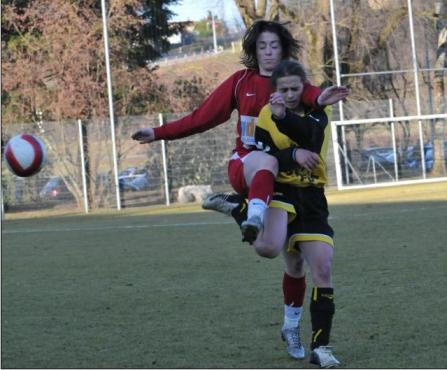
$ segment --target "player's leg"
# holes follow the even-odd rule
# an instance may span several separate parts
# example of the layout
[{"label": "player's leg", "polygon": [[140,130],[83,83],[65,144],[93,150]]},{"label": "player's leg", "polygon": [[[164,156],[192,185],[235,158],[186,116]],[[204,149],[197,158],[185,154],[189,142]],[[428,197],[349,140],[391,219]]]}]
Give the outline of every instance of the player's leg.
[{"label": "player's leg", "polygon": [[324,368],[339,366],[339,361],[335,358],[329,345],[333,316],[335,312],[334,295],[331,273],[332,265],[333,247],[328,243],[320,241],[307,241],[298,243],[303,256],[310,268],[314,286],[312,290],[310,308],[312,326],[311,357],[311,362],[318,365]]},{"label": "player's leg", "polygon": [[289,248],[298,248],[309,267],[312,275],[313,287],[311,296],[310,309],[312,328],[311,353],[311,362],[323,368],[339,366],[339,361],[335,358],[329,345],[333,317],[335,312],[334,297],[334,291],[332,283],[333,231],[328,222],[328,212],[327,203],[323,188],[309,187],[297,189],[297,213],[300,225],[295,234],[289,237]]},{"label": "player's leg", "polygon": [[288,224],[296,219],[296,212],[293,203],[293,197],[296,190],[292,187],[275,182],[273,198],[269,204],[269,208],[265,211],[264,227],[259,233],[257,238],[252,245],[253,245],[256,252],[261,256],[268,258],[274,258],[282,252],[287,238],[289,228]]},{"label": "player's leg", "polygon": [[277,159],[270,155],[260,151],[253,151],[248,154],[242,159],[243,163],[243,172],[245,181],[248,186],[248,197],[247,220],[241,224],[241,228],[243,236],[243,240],[252,243],[256,240],[259,231],[263,228],[264,214],[272,197],[273,193],[275,178],[278,172],[278,164]]},{"label": "player's leg", "polygon": [[282,285],[284,300],[284,320],[281,332],[282,338],[287,344],[287,351],[290,356],[296,359],[303,359],[305,356],[305,349],[301,342],[300,331],[300,322],[303,309],[303,304],[306,286],[303,259],[299,251],[288,252],[287,245],[283,251],[285,266]]},{"label": "player's leg", "polygon": [[281,252],[286,241],[287,233],[288,214],[286,210],[282,208],[269,207],[265,212],[264,221],[264,227],[259,233],[256,239],[252,244],[256,253],[262,257],[271,258],[277,257]]}]

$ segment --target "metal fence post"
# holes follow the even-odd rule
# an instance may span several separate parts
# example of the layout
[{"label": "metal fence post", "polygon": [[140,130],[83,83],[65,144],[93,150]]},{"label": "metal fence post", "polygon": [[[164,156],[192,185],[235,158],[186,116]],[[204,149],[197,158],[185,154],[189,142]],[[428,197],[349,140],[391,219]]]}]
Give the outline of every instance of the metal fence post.
[{"label": "metal fence post", "polygon": [[[399,177],[398,170],[398,162],[397,149],[395,133],[395,124],[393,120],[391,123],[391,130],[392,140],[394,159],[394,160],[395,181],[398,181]],[[389,113],[391,118],[395,117],[394,116],[394,112],[393,101],[390,97],[389,100]]]},{"label": "metal fence post", "polygon": [[0,186],[0,190],[1,206],[1,220],[4,220],[5,218],[5,209],[4,204],[3,191],[3,187],[1,183]]},{"label": "metal fence post", "polygon": [[[338,49],[336,27],[335,12],[333,0],[330,0],[331,25],[332,31],[332,35],[334,52],[334,60],[336,76],[337,86],[341,86],[341,79],[339,63],[338,54]],[[340,189],[343,187],[341,163],[340,159],[338,138],[337,127],[334,123],[331,123],[332,134],[332,138],[334,149],[335,166],[337,182],[337,188]],[[344,121],[343,107],[343,103],[341,101],[338,103],[339,107],[340,121]]]},{"label": "metal fence post", "polygon": [[84,205],[85,213],[88,213],[89,211],[88,197],[87,190],[87,183],[85,166],[84,145],[82,127],[82,123],[80,119],[78,120],[79,136],[80,155],[81,157],[81,170],[83,189]]},{"label": "metal fence post", "polygon": [[107,24],[107,16],[105,0],[101,0],[101,5],[103,25],[103,36],[104,42],[105,58],[107,81],[108,95],[109,111],[111,131],[112,149],[114,176],[114,181],[116,196],[116,201],[117,209],[121,211],[121,203],[119,183],[119,178],[118,169],[116,148],[115,131],[115,125],[113,103],[112,79],[111,72],[109,53],[108,27]]},{"label": "metal fence post", "polygon": [[[169,206],[170,204],[169,186],[168,181],[167,163],[166,152],[166,147],[165,140],[161,140],[162,155],[163,169],[164,179],[165,191],[166,205]],[[159,113],[159,120],[160,126],[162,126],[164,122],[163,115],[162,113]]]},{"label": "metal fence post", "polygon": [[[415,88],[416,101],[417,115],[421,116],[420,92],[419,89],[419,79],[418,74],[419,70],[416,51],[414,29],[413,21],[412,0],[407,0],[408,14],[410,31],[412,58],[414,78]],[[421,163],[422,173],[423,179],[426,179],[426,172],[425,157],[424,144],[422,122],[419,118],[418,123],[419,135],[421,158]]]}]

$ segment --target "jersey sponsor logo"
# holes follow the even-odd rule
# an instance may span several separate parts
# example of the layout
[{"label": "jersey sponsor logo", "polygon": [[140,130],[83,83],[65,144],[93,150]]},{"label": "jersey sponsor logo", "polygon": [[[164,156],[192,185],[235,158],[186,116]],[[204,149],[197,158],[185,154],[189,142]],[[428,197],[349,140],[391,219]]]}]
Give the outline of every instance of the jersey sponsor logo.
[{"label": "jersey sponsor logo", "polygon": [[241,140],[245,145],[252,146],[256,145],[255,138],[255,131],[257,123],[257,117],[249,116],[242,115],[240,118],[241,126]]},{"label": "jersey sponsor logo", "polygon": [[248,97],[254,96],[257,94],[255,93],[251,93],[247,92],[246,95]]}]

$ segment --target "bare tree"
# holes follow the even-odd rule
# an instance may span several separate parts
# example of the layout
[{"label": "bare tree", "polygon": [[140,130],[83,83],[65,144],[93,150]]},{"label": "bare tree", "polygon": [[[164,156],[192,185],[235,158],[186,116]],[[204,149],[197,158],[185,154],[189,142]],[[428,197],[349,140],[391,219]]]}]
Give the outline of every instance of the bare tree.
[{"label": "bare tree", "polygon": [[[342,78],[342,84],[349,86],[352,92],[350,101],[345,104],[345,118],[375,117],[388,116],[388,100],[393,99],[396,115],[406,115],[415,114],[414,77],[412,72],[374,74],[359,76],[363,72],[409,71],[413,67],[408,20],[408,9],[399,2],[391,0],[344,0],[342,7],[337,1],[335,11],[339,58],[341,74],[353,76]],[[283,22],[289,22],[289,28],[302,43],[303,49],[300,59],[310,72],[311,82],[318,84],[335,84],[332,34],[331,30],[329,0],[319,0],[298,2],[291,0],[279,0],[277,4],[278,14],[277,19]],[[416,31],[416,45],[433,45],[427,51],[431,60],[435,54],[436,65],[426,67],[445,68],[446,33],[445,28],[445,5],[447,0],[438,0],[437,15],[433,16],[432,4],[424,2],[413,2],[413,9]],[[436,72],[434,80],[427,75],[426,86],[433,83],[435,108],[437,112],[445,112],[445,71],[440,70]],[[404,150],[415,144],[415,134],[412,122],[399,122],[400,132],[398,145]],[[435,162],[445,171],[444,151],[440,146],[445,136],[444,124],[436,123]],[[363,138],[370,126],[360,125],[345,128],[347,132],[352,131],[355,136],[358,148],[363,147]],[[241,1],[246,7],[239,6],[253,21],[257,16],[253,2]],[[425,58],[423,49],[419,47],[416,52],[419,63]],[[422,100],[423,109],[427,110],[427,100]],[[436,166],[433,173],[440,173]],[[424,126],[426,133],[430,129]],[[265,4],[258,1],[258,6]],[[266,1],[271,6],[272,2]]]},{"label": "bare tree", "polygon": [[280,0],[234,0],[238,8],[244,23],[247,28],[253,24],[253,22],[259,19],[272,20],[279,20],[279,10]]}]

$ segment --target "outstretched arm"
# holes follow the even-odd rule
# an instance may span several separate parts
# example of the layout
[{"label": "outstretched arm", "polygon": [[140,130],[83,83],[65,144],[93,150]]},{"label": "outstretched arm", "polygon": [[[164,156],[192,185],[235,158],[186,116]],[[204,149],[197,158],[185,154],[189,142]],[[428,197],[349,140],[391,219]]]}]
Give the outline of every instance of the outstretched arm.
[{"label": "outstretched arm", "polygon": [[349,93],[348,89],[344,86],[332,86],[323,90],[319,96],[317,100],[318,105],[321,107],[321,106],[332,105],[346,98],[349,94]]},{"label": "outstretched arm", "polygon": [[133,139],[140,142],[140,144],[146,144],[156,140],[164,139],[165,140],[172,140],[185,137],[208,130],[218,125],[227,121],[235,107],[234,94],[235,83],[240,77],[238,72],[231,76],[214,90],[202,104],[190,114],[180,119],[155,128],[146,128],[136,131],[132,136]]},{"label": "outstretched arm", "polygon": [[141,144],[145,144],[150,143],[155,140],[154,129],[152,128],[146,128],[136,131],[131,137],[132,139],[137,141]]}]

